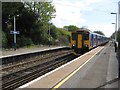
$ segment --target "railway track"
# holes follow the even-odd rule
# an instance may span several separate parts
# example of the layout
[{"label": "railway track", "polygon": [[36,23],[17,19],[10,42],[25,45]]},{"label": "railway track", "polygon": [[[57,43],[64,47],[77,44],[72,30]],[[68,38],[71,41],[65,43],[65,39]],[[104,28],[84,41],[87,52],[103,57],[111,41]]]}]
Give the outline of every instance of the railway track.
[{"label": "railway track", "polygon": [[[25,69],[13,74],[12,73],[10,77],[9,74],[7,78],[7,76],[3,76],[2,81],[3,79],[2,89],[5,90],[14,89],[34,79],[54,69],[66,63],[66,62],[70,62],[68,61],[75,59],[73,58],[77,58],[71,53],[73,52],[70,52],[65,55],[59,57],[53,58],[51,58],[53,59],[49,61],[35,66],[30,68]],[[12,76],[12,79],[8,80],[8,78],[11,78]]]},{"label": "railway track", "polygon": [[13,64],[3,66],[0,70],[0,73],[1,71],[4,77],[5,75],[20,71],[24,69],[32,67],[40,64],[43,63],[50,61],[54,58],[63,56],[67,54],[68,53],[73,52],[70,50],[66,50],[68,51],[65,50],[63,51],[57,51],[55,54],[54,52],[47,54],[35,57],[31,59],[20,62]]}]

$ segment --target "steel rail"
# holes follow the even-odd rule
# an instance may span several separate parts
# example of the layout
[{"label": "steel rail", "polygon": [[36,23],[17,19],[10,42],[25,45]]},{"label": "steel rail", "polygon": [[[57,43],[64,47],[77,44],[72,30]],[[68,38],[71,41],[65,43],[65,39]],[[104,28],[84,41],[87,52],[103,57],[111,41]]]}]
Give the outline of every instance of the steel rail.
[{"label": "steel rail", "polygon": [[48,62],[46,64],[45,63],[43,68],[43,64],[41,68],[39,66],[38,68],[40,69],[37,69],[30,73],[19,77],[14,79],[14,80],[9,81],[5,83],[3,83],[2,88],[4,90],[13,89],[17,88],[17,87],[22,85],[40,76],[54,69],[67,62],[70,60],[71,60],[76,57],[72,56],[74,55],[70,53],[69,54],[56,59],[52,61]]}]

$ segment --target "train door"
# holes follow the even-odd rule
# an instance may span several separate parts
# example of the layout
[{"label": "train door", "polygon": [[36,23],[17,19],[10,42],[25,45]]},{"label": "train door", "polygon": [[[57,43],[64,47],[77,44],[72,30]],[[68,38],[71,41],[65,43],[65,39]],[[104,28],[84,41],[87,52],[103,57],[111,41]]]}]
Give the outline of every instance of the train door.
[{"label": "train door", "polygon": [[77,39],[78,43],[78,48],[82,48],[83,46],[83,41],[82,34],[78,34],[78,41]]},{"label": "train door", "polygon": [[83,41],[82,39],[83,43],[83,48],[85,52],[89,50],[90,46],[90,43],[89,36],[90,38],[89,34],[90,36],[89,32],[83,32],[82,36],[83,34]]},{"label": "train door", "polygon": [[93,39],[93,34],[90,34],[90,48],[94,47],[93,46],[94,38]]},{"label": "train door", "polygon": [[96,47],[98,44],[98,36],[96,34]]}]

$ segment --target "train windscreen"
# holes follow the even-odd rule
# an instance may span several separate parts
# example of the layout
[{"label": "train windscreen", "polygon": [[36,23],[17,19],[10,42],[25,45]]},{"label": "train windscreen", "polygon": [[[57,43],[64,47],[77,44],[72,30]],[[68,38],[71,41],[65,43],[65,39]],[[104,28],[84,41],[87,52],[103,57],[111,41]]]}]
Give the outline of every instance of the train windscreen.
[{"label": "train windscreen", "polygon": [[84,32],[84,40],[89,40],[89,33],[88,32]]},{"label": "train windscreen", "polygon": [[72,40],[77,40],[77,33],[72,33]]}]

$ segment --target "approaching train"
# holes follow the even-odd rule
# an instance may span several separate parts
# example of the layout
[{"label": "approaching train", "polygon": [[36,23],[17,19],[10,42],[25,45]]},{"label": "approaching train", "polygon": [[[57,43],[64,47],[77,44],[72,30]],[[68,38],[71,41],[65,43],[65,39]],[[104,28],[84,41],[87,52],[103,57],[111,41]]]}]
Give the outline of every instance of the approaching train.
[{"label": "approaching train", "polygon": [[75,32],[72,32],[71,34],[71,38],[69,39],[71,39],[70,43],[70,47],[73,49],[76,54],[80,54],[90,50],[91,49],[103,44],[107,43],[109,40],[108,38],[104,36],[99,34],[93,33],[91,31],[82,29],[83,30],[79,30]]}]

